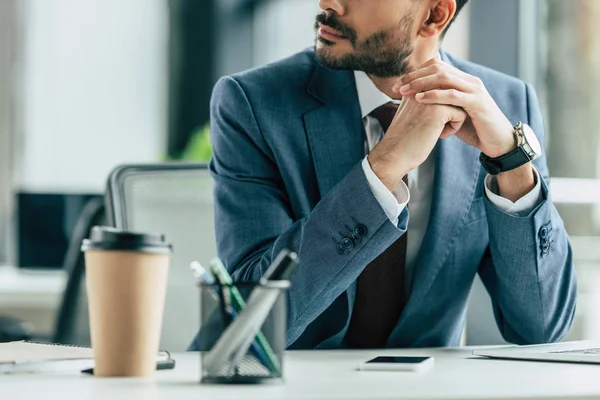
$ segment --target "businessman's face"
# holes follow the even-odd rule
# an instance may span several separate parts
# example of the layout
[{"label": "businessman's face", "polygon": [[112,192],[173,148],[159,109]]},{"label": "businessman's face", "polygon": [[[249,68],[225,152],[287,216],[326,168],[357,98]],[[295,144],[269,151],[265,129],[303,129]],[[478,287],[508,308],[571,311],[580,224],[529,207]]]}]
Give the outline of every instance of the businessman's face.
[{"label": "businessman's face", "polygon": [[385,78],[403,75],[407,72],[413,47],[414,24],[418,1],[412,0],[320,0],[321,13],[317,15],[315,26],[317,33],[316,50],[317,60],[322,64],[335,69],[360,70],[375,76]]}]

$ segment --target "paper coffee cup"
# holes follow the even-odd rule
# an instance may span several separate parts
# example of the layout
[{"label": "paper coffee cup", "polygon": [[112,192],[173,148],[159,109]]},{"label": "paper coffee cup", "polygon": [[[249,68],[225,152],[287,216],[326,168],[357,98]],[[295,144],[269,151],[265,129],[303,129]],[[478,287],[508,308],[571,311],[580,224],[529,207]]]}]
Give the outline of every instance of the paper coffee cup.
[{"label": "paper coffee cup", "polygon": [[84,240],[81,250],[85,252],[86,276],[91,338],[95,361],[94,375],[107,377],[112,376],[147,377],[153,375],[156,369],[156,359],[158,354],[165,299],[171,247],[162,235],[138,234],[105,227],[94,227],[89,239]]}]

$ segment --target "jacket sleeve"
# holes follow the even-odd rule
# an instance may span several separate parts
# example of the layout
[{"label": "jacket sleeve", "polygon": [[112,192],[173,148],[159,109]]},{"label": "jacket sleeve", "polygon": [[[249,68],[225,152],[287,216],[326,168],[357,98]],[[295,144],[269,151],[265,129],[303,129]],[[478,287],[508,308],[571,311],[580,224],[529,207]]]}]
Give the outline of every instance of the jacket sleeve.
[{"label": "jacket sleeve", "polygon": [[[215,224],[218,253],[235,280],[258,280],[281,250],[288,249],[297,252],[301,263],[290,281],[287,341],[291,345],[324,310],[354,282],[367,264],[388,247],[406,231],[408,215],[404,211],[397,226],[392,225],[371,190],[359,162],[340,183],[326,194],[306,218],[295,220],[290,205],[290,199],[271,152],[263,137],[254,115],[252,107],[242,87],[235,78],[225,77],[216,84],[211,103],[211,136],[213,155],[210,166],[215,182]],[[356,234],[352,240],[343,240],[339,232],[350,234],[346,226],[354,230]]]},{"label": "jacket sleeve", "polygon": [[[497,324],[505,340],[518,344],[532,344],[557,342],[567,334],[574,318],[577,294],[577,281],[573,264],[572,248],[562,220],[551,200],[549,189],[549,175],[545,156],[534,162],[542,181],[543,201],[527,216],[517,216],[505,213],[486,199],[486,209],[489,228],[490,248],[480,267],[479,273],[492,299]],[[538,101],[534,91],[529,85],[525,85],[526,103],[528,114],[528,122],[542,143],[544,138],[544,129]]]}]

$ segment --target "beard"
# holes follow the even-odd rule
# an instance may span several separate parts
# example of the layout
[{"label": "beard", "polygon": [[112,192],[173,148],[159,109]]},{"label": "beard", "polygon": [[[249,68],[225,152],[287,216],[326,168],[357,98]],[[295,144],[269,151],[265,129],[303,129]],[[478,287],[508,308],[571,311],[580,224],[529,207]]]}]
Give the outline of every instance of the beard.
[{"label": "beard", "polygon": [[315,31],[322,24],[342,33],[351,44],[353,51],[337,57],[331,50],[335,43],[322,38],[317,35],[317,39],[324,47],[316,49],[316,59],[319,64],[329,68],[341,70],[353,70],[362,71],[375,77],[386,78],[401,76],[409,72],[410,60],[413,50],[410,40],[410,35],[414,21],[411,15],[405,16],[397,27],[381,31],[371,35],[362,41],[358,40],[356,31],[338,20],[335,14],[320,13],[316,18]]}]

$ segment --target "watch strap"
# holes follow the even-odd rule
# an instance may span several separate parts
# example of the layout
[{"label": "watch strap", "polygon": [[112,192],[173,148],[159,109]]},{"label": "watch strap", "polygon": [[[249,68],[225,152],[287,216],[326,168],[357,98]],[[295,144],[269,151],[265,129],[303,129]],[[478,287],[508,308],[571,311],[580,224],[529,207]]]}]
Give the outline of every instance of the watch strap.
[{"label": "watch strap", "polygon": [[532,159],[521,145],[514,150],[504,155],[497,158],[491,158],[481,152],[480,161],[486,171],[491,175],[498,175],[498,174],[516,169],[530,162]]}]

